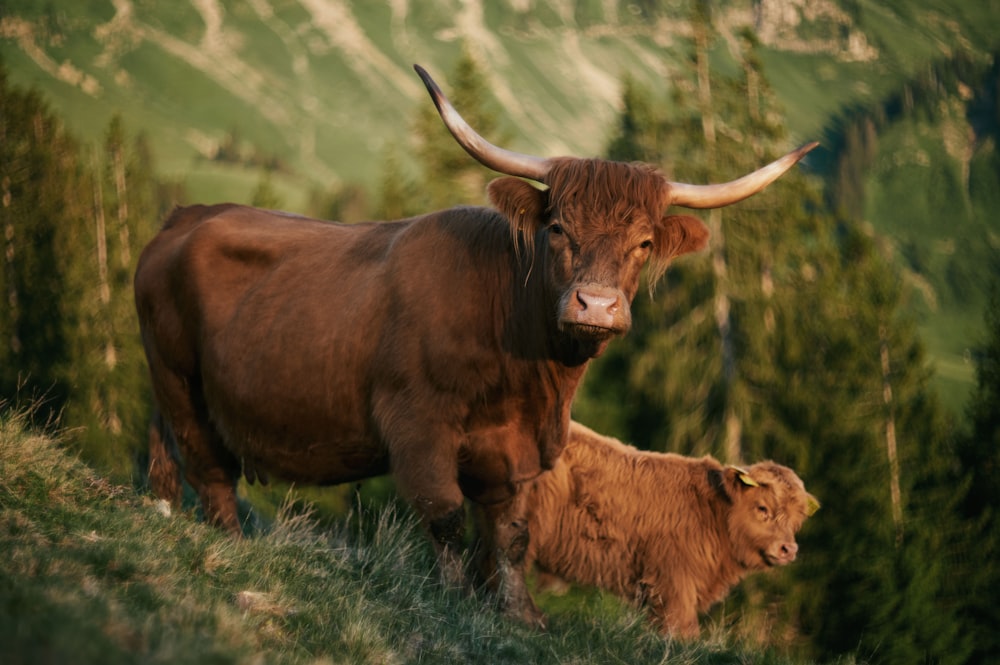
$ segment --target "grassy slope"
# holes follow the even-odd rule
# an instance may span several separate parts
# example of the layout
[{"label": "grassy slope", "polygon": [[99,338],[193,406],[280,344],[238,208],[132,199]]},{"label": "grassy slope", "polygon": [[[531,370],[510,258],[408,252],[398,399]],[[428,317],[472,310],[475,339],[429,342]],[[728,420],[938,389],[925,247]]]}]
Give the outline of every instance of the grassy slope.
[{"label": "grassy slope", "polygon": [[163,517],[152,501],[129,488],[114,486],[65,453],[54,439],[26,432],[20,416],[0,411],[0,548],[6,561],[0,569],[0,640],[5,664],[61,662],[112,664],[161,662],[208,663],[404,663],[408,662],[545,663],[788,663],[779,655],[726,645],[724,635],[689,645],[676,644],[651,632],[638,613],[593,595],[573,607],[552,612],[549,633],[538,633],[502,619],[481,601],[441,587],[436,581],[430,550],[408,515],[389,510],[322,530],[306,515],[287,511],[249,538],[236,542],[188,516]]}]

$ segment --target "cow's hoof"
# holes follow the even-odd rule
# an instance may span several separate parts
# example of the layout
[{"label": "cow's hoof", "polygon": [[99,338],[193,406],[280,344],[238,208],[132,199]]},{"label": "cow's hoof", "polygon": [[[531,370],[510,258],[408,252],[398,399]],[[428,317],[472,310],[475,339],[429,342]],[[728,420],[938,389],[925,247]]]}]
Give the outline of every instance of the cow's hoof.
[{"label": "cow's hoof", "polygon": [[547,617],[537,607],[533,605],[529,607],[517,608],[509,607],[505,609],[504,614],[510,618],[533,629],[541,631],[546,631],[548,627]]},{"label": "cow's hoof", "polygon": [[548,627],[547,617],[541,611],[537,611],[530,616],[526,618],[526,623],[533,628],[540,631],[547,631]]}]

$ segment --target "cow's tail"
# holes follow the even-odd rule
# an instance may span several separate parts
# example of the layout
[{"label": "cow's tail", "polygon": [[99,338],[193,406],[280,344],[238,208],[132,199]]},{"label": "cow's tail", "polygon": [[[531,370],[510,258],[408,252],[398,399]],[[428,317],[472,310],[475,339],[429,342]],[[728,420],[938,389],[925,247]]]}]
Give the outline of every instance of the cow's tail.
[{"label": "cow's tail", "polygon": [[180,508],[182,496],[182,484],[179,452],[171,428],[158,407],[154,407],[149,427],[149,462],[148,477],[151,490],[159,498],[174,508]]}]

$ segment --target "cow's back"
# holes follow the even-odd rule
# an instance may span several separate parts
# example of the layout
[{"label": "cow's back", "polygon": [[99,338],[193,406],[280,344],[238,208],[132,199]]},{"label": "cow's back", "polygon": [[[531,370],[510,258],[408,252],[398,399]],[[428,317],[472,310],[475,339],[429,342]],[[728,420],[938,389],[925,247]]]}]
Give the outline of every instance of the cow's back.
[{"label": "cow's back", "polygon": [[[229,449],[242,459],[288,479],[312,482],[341,482],[388,472],[385,428],[399,425],[409,407],[433,392],[438,416],[449,417],[456,427],[464,426],[470,403],[488,392],[505,374],[498,364],[503,331],[497,328],[509,304],[514,269],[509,228],[495,212],[471,207],[398,222],[343,225],[229,205],[178,209],[142,255],[136,277],[136,300],[154,381],[162,391],[173,376],[197,383],[213,422]],[[538,458],[537,444],[531,443],[532,460]],[[398,394],[399,385],[405,385],[411,396]]]},{"label": "cow's back", "polygon": [[[251,349],[257,352],[282,345],[284,332],[274,327],[280,313],[288,311],[287,302],[304,302],[304,291],[317,290],[316,277],[325,274],[336,285],[338,277],[345,277],[343,257],[352,245],[365,238],[361,228],[348,230],[332,224],[227,204],[176,209],[140,257],[135,279],[137,308],[143,332],[159,348],[170,353],[176,370],[188,374],[198,373],[202,367],[233,360],[227,356]],[[324,300],[315,300],[315,311],[323,309]],[[239,363],[231,363],[231,369],[238,370]]]}]

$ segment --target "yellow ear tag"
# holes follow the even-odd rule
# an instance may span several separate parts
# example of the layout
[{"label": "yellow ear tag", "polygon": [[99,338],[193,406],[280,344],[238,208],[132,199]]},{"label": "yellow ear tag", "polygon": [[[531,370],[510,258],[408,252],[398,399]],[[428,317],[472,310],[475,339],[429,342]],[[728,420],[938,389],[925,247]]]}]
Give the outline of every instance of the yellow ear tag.
[{"label": "yellow ear tag", "polygon": [[820,502],[811,494],[807,494],[807,504],[806,513],[807,517],[813,515],[821,506]]},{"label": "yellow ear tag", "polygon": [[745,485],[752,487],[759,487],[759,483],[754,480],[746,469],[733,465],[729,465],[729,467],[737,472],[740,481]]}]

